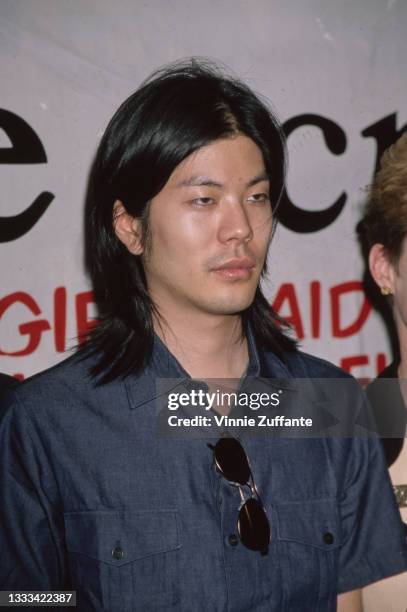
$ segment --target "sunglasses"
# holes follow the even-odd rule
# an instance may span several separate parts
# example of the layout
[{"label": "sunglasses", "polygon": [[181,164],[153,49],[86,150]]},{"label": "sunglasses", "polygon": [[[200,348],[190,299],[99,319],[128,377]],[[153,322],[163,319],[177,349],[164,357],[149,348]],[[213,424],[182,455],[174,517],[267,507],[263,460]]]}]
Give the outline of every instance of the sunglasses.
[{"label": "sunglasses", "polygon": [[[237,522],[237,528],[240,540],[249,550],[260,551],[262,555],[267,555],[271,537],[270,524],[256,488],[246,452],[238,440],[232,437],[223,437],[215,445],[207,444],[214,452],[214,462],[217,470],[231,485],[238,486],[242,502],[239,511]],[[249,486],[252,496],[246,499],[242,490],[243,486]]]}]

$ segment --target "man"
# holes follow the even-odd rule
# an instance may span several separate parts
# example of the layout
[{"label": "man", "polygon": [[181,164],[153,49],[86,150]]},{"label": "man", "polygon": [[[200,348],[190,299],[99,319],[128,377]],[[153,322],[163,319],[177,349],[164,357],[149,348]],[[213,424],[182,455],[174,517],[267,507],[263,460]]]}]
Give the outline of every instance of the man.
[{"label": "man", "polygon": [[300,353],[284,333],[259,288],[284,180],[284,144],[278,124],[260,99],[243,84],[194,59],[158,72],[122,105],[106,129],[93,167],[88,210],[89,259],[100,304],[100,322],[82,352],[33,379],[17,390],[1,424],[1,589],[75,589],[79,610],[284,611],[339,610],[360,610],[359,587],[406,568],[406,554],[401,526],[379,446],[375,439],[298,439],[246,436],[215,439],[211,433],[174,437],[159,434],[160,380],[177,379],[191,391],[193,380],[229,379],[233,388],[255,378],[275,389],[275,380],[345,377],[338,369],[324,361]]}]

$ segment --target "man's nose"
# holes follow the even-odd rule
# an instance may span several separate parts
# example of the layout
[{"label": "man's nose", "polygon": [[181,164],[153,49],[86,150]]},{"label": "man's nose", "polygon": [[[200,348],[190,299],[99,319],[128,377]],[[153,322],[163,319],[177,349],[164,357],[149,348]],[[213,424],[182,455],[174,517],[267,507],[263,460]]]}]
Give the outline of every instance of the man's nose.
[{"label": "man's nose", "polygon": [[228,202],[223,208],[221,222],[219,228],[219,240],[222,242],[227,242],[233,240],[240,242],[249,242],[253,237],[253,231],[248,214],[243,204],[235,200],[236,201]]}]

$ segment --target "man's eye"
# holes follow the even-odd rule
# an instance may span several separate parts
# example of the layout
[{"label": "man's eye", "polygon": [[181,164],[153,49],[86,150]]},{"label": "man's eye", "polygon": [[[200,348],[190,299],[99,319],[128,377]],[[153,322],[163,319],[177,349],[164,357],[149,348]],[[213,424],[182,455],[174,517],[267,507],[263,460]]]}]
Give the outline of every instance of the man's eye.
[{"label": "man's eye", "polygon": [[213,198],[209,197],[199,197],[201,198],[196,198],[191,201],[193,205],[200,207],[208,206],[214,202]]},{"label": "man's eye", "polygon": [[251,195],[248,199],[249,201],[257,203],[265,203],[269,201],[269,195],[266,193],[258,193]]}]

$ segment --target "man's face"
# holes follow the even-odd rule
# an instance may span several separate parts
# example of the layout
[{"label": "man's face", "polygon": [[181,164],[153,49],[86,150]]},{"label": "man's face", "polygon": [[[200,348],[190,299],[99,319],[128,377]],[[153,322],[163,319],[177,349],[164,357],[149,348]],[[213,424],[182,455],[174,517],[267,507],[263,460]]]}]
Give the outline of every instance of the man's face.
[{"label": "man's face", "polygon": [[150,233],[148,245],[142,256],[150,296],[164,314],[170,307],[186,313],[198,312],[216,315],[234,314],[244,310],[252,303],[266,256],[272,229],[271,207],[269,199],[269,184],[261,151],[253,141],[244,135],[218,140],[194,152],[176,167],[165,186],[151,202],[149,219]]}]

